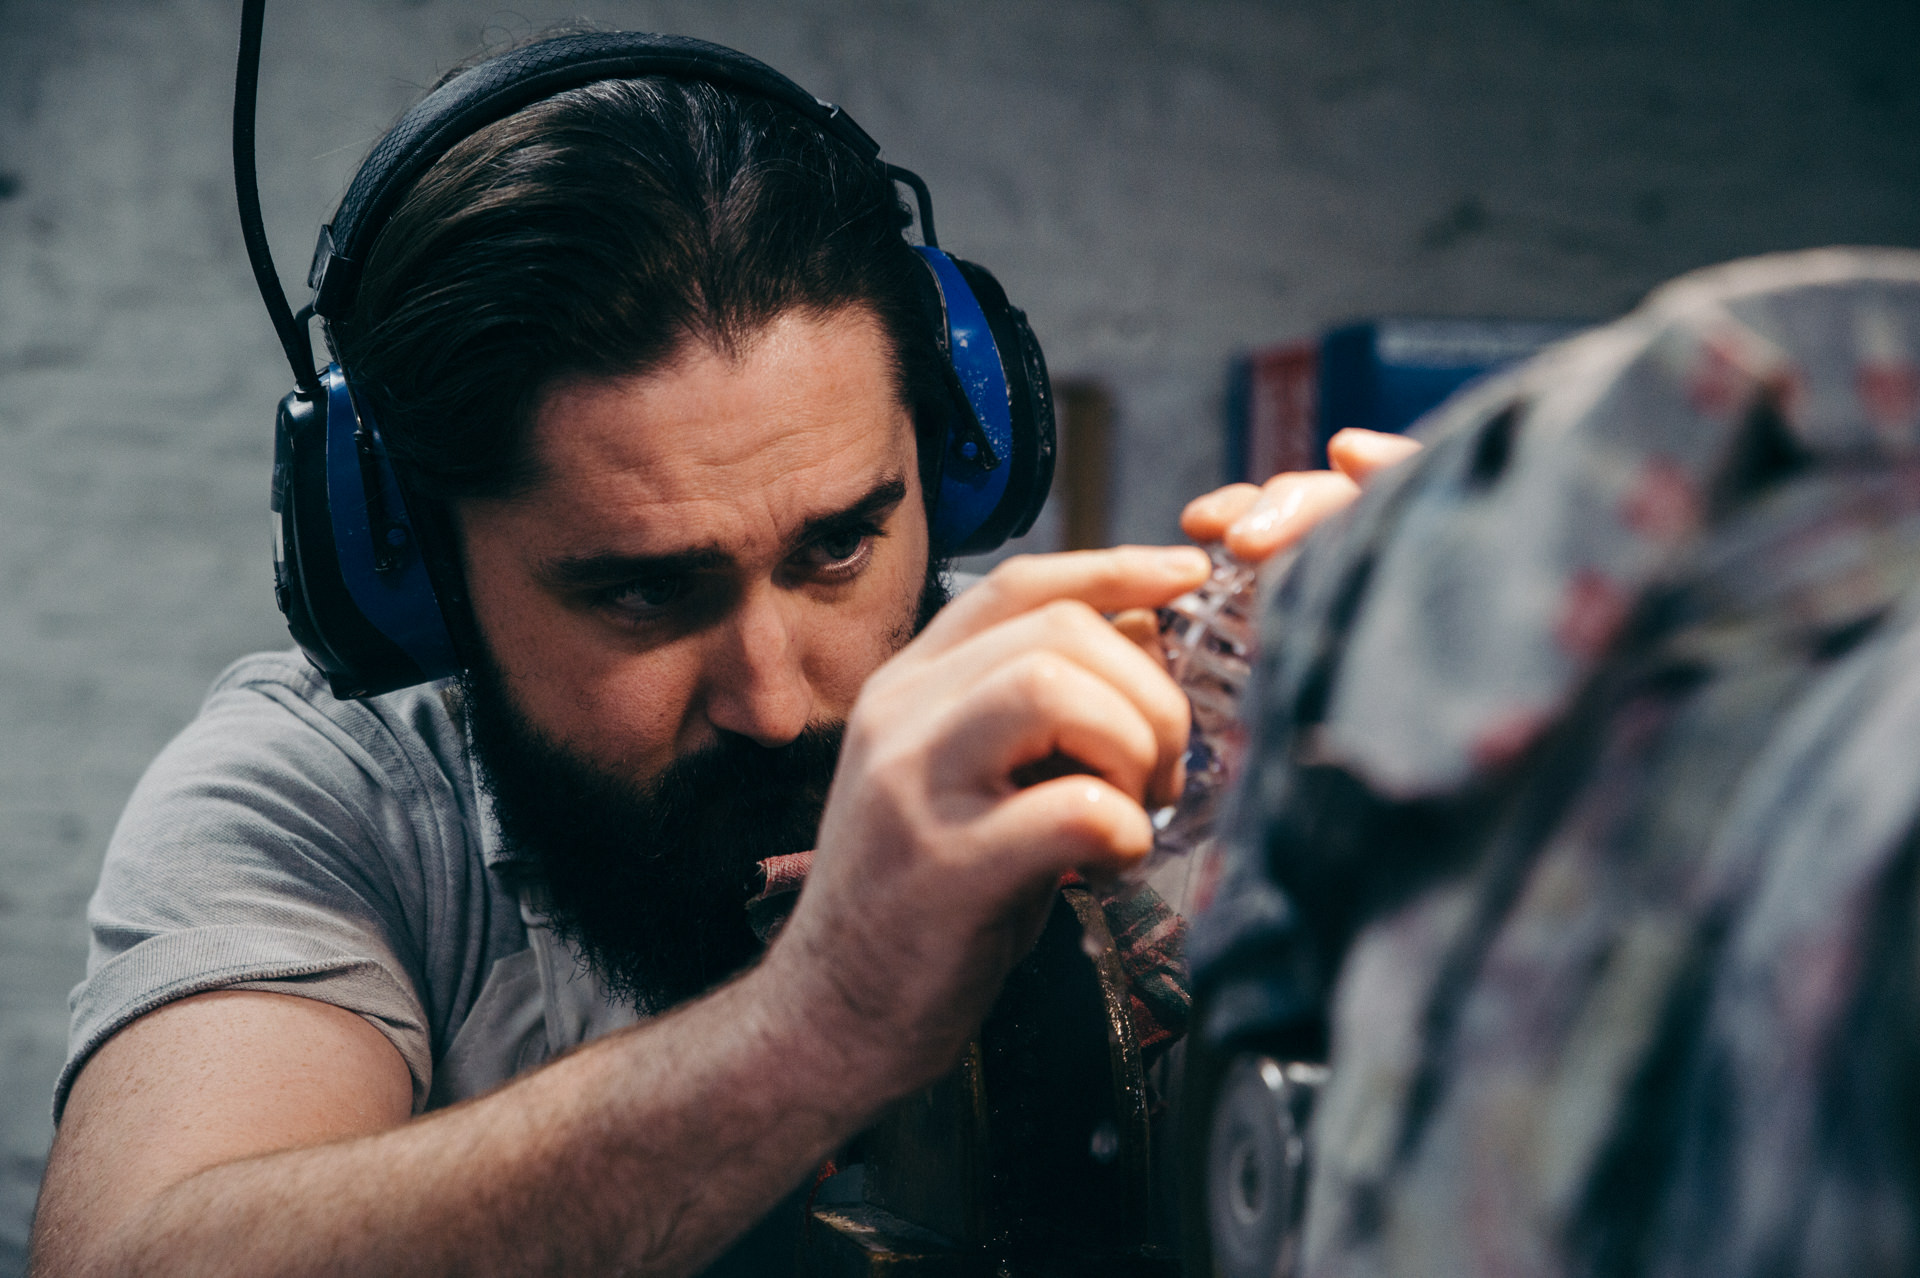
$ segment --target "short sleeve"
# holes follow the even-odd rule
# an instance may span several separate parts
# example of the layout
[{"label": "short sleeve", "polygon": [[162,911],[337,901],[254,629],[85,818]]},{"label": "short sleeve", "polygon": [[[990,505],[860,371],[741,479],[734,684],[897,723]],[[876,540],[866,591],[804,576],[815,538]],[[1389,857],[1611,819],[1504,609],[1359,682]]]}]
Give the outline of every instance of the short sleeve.
[{"label": "short sleeve", "polygon": [[314,998],[359,1014],[387,1036],[408,1064],[418,1111],[431,1087],[432,1041],[424,997],[420,922],[429,913],[419,869],[431,831],[427,797],[392,757],[381,759],[376,734],[358,733],[277,686],[228,677],[211,694],[198,717],[160,754],[139,783],[110,841],[98,888],[89,905],[90,950],[86,977],[73,992],[69,1052],[53,1101],[57,1121],[75,1075],[96,1048],[128,1023],[172,1000],[215,989],[269,990]]}]

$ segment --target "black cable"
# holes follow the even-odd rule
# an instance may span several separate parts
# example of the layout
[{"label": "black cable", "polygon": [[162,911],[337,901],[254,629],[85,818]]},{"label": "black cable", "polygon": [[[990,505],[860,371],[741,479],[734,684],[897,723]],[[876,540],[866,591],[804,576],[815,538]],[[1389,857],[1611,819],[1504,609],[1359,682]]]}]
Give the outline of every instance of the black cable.
[{"label": "black cable", "polygon": [[902,167],[889,164],[885,166],[889,178],[907,184],[916,194],[922,243],[929,247],[938,247],[933,224],[930,190],[925,182],[916,174]]},{"label": "black cable", "polygon": [[265,0],[244,0],[233,115],[233,157],[236,191],[242,232],[254,277],[303,397],[317,401],[321,389],[313,366],[309,337],[294,317],[277,275],[264,227],[259,198],[255,154],[255,118]]}]

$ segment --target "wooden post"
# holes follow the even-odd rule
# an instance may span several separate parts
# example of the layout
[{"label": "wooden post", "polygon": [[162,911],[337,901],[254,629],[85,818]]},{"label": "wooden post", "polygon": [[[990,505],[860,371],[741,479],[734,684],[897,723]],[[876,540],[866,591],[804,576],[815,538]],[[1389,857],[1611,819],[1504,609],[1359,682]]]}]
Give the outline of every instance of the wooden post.
[{"label": "wooden post", "polygon": [[1062,528],[1065,549],[1095,549],[1107,545],[1109,526],[1113,410],[1111,394],[1104,385],[1091,380],[1077,379],[1056,383],[1057,403],[1060,417]]}]

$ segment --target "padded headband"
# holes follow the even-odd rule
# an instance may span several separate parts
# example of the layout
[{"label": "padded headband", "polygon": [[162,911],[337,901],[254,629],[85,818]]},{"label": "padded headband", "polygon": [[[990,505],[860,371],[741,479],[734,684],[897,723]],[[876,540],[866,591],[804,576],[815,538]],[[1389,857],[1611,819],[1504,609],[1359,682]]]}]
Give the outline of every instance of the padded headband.
[{"label": "padded headband", "polygon": [[314,289],[313,312],[332,320],[351,310],[365,255],[384,224],[416,179],[459,141],[529,105],[577,87],[601,81],[659,75],[710,83],[770,100],[793,109],[868,160],[878,161],[879,145],[840,107],[817,98],[766,64],[733,50],[689,37],[611,31],[557,37],[496,57],[454,77],[411,108],[374,149],[355,177],[331,221],[321,229],[307,283]]}]

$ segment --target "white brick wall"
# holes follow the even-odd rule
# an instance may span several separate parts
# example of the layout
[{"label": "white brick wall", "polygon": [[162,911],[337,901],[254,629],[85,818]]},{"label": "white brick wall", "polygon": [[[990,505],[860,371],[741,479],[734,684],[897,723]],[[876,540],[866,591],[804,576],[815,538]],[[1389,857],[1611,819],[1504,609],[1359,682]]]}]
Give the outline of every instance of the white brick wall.
[{"label": "white brick wall", "polygon": [[[361,152],[422,85],[488,35],[516,34],[584,10],[612,25],[684,31],[746,48],[839,102],[934,188],[945,243],[991,266],[1033,318],[1057,373],[1103,377],[1115,390],[1120,437],[1115,535],[1166,538],[1180,502],[1216,476],[1219,402],[1228,354],[1353,315],[1385,311],[1606,316],[1686,267],[1763,250],[1838,242],[1920,242],[1920,12],[1907,0],[1577,4],[1572,0],[1272,0],[986,0],[970,4],[876,0],[522,0],[512,7],[450,0],[332,0],[272,8],[260,130],[268,224],[290,281]],[[288,378],[252,293],[232,209],[226,135],[236,5],[228,0],[0,0],[0,168],[17,189],[0,203],[0,1273],[16,1269],[45,1141],[47,1089],[64,1051],[65,995],[84,965],[82,909],[117,810],[147,757],[190,715],[209,678],[235,654],[285,641],[268,595],[264,505],[271,411]]]}]

